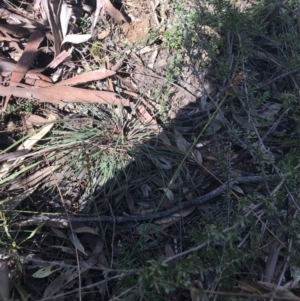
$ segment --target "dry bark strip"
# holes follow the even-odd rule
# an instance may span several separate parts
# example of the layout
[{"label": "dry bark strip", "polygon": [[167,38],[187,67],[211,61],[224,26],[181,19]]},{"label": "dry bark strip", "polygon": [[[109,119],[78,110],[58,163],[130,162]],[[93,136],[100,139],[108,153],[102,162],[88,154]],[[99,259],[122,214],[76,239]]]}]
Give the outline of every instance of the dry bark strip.
[{"label": "dry bark strip", "polygon": [[[184,202],[179,205],[174,207],[171,209],[147,215],[125,216],[100,216],[70,217],[69,220],[66,216],[53,217],[45,215],[34,216],[34,217],[19,216],[19,222],[15,222],[14,226],[20,227],[18,226],[38,225],[43,223],[47,226],[63,228],[67,228],[70,226],[70,222],[72,223],[85,222],[114,222],[118,224],[133,222],[140,222],[151,221],[167,217],[173,214],[178,214],[183,210],[192,207],[200,206],[209,201],[219,196],[224,193],[227,189],[233,185],[237,184],[248,183],[254,183],[266,181],[264,176],[249,176],[247,177],[240,177],[233,180],[229,182],[226,182],[221,186],[207,194],[191,201]],[[268,179],[274,179],[278,176],[269,176]]]},{"label": "dry bark strip", "polygon": [[16,65],[15,69],[14,69],[11,77],[11,81],[14,82],[20,82],[33,63],[34,60],[38,53],[38,48],[40,44],[43,40],[45,36],[43,32],[39,30],[36,30],[30,37],[22,54],[22,55]]},{"label": "dry bark strip", "polygon": [[59,19],[62,2],[61,0],[55,0],[51,1],[45,0],[41,0],[41,4],[46,14],[48,21],[50,25],[53,37],[54,43],[54,47],[55,57],[56,57],[60,54],[61,50],[61,43],[63,38],[61,28],[60,19]]},{"label": "dry bark strip", "polygon": [[97,70],[81,74],[72,78],[67,79],[57,83],[55,86],[71,86],[92,81],[101,80],[109,77],[113,75],[115,75],[115,71],[113,71],[106,69],[101,69]]},{"label": "dry bark strip", "polygon": [[[11,80],[11,82],[20,82],[24,76],[31,66],[37,54],[37,50],[40,44],[43,40],[45,36],[43,32],[39,30],[36,30],[29,38],[25,48],[23,52],[12,73]],[[4,112],[6,109],[11,95],[7,95],[4,101],[4,103],[2,109]]]},{"label": "dry bark strip", "polygon": [[[62,102],[71,103],[96,103],[118,105],[129,106],[129,100],[125,99],[114,93],[105,91],[95,91],[84,89],[72,87],[64,86],[59,86],[55,85],[48,87],[44,88],[25,85],[11,82],[11,85],[7,87],[0,86],[0,95],[3,96],[14,95],[12,96],[31,99],[42,102],[56,103],[57,104]],[[15,83],[16,87],[12,87]]]}]

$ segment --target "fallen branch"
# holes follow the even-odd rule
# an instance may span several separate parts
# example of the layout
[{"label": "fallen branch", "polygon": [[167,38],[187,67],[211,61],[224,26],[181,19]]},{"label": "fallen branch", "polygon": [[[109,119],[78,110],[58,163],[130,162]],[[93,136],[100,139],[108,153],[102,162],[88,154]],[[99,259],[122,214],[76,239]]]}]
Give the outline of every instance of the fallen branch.
[{"label": "fallen branch", "polygon": [[[247,177],[240,177],[233,180],[229,182],[225,182],[223,185],[201,197],[195,199],[191,201],[184,202],[179,205],[174,207],[171,209],[147,215],[123,216],[89,216],[71,217],[68,219],[67,217],[60,215],[56,217],[53,215],[41,215],[30,217],[23,216],[19,216],[19,221],[14,223],[14,226],[18,226],[39,225],[45,223],[46,226],[65,228],[69,228],[70,223],[91,222],[114,222],[120,224],[130,222],[142,222],[155,220],[171,216],[172,215],[177,219],[180,215],[181,211],[188,208],[202,205],[207,202],[219,196],[223,193],[230,187],[235,184],[263,182],[267,178],[263,176],[249,176]],[[272,179],[276,178],[276,176],[271,176],[267,179]]]}]

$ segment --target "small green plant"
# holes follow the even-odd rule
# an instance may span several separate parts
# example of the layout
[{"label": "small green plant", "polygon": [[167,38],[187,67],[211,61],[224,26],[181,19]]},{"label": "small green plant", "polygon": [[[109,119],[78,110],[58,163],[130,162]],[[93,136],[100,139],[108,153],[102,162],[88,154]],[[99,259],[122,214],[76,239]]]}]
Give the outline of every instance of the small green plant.
[{"label": "small green plant", "polygon": [[17,103],[12,104],[8,104],[7,111],[8,114],[19,114],[17,113],[26,114],[24,115],[32,114],[34,110],[34,106],[31,101],[27,99],[23,99]]},{"label": "small green plant", "polygon": [[93,43],[91,47],[90,51],[94,58],[95,57],[99,56],[99,53],[101,49],[102,43],[99,41],[97,41]]},{"label": "small green plant", "polygon": [[33,105],[29,102],[28,102],[25,108],[24,114],[25,113],[27,115],[34,113],[33,112]]},{"label": "small green plant", "polygon": [[79,24],[83,31],[86,32],[89,30],[88,22],[87,18],[83,17],[82,16],[79,20]]}]

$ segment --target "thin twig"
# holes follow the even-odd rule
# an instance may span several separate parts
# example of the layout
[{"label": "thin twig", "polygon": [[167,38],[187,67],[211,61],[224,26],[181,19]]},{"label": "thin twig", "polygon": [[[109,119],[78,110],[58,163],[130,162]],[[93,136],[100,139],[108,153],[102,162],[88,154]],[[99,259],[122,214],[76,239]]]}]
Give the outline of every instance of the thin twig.
[{"label": "thin twig", "polygon": [[270,134],[274,132],[283,118],[290,110],[290,108],[288,108],[288,109],[284,111],[281,115],[271,127],[265,134],[261,139],[262,141],[266,140],[266,139]]},{"label": "thin twig", "polygon": [[280,75],[265,83],[258,85],[257,88],[260,89],[264,88],[279,80],[280,80],[286,77],[300,72],[300,68],[297,68],[299,69],[292,70]]}]

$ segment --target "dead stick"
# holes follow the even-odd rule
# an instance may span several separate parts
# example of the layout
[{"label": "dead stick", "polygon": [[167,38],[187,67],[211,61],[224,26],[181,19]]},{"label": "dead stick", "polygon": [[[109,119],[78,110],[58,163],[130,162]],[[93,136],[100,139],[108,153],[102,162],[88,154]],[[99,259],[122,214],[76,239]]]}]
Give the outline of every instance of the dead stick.
[{"label": "dead stick", "polygon": [[286,77],[300,72],[300,68],[297,68],[299,69],[292,70],[280,75],[265,83],[258,85],[257,88],[260,89],[264,88],[279,80],[280,80]]},{"label": "dead stick", "polygon": [[184,202],[179,205],[174,207],[171,209],[147,215],[125,216],[88,216],[72,217],[68,218],[62,215],[54,217],[50,215],[42,215],[30,217],[23,216],[19,216],[19,221],[14,223],[15,226],[19,226],[38,225],[44,223],[48,226],[65,228],[69,228],[69,223],[88,222],[114,222],[118,224],[133,222],[141,222],[160,219],[171,216],[173,214],[177,214],[174,218],[180,217],[180,212],[185,209],[193,207],[199,206],[219,196],[226,191],[228,187],[230,187],[235,184],[262,182],[268,179],[274,179],[278,176],[271,176],[267,177],[261,176],[250,176],[246,177],[239,177],[233,180],[228,182],[203,196],[202,196],[191,201]]}]

